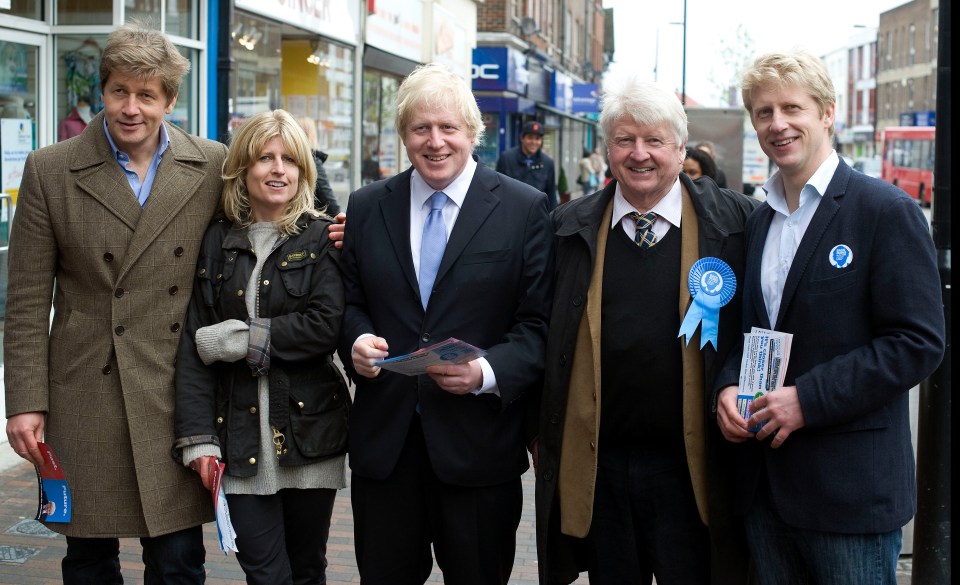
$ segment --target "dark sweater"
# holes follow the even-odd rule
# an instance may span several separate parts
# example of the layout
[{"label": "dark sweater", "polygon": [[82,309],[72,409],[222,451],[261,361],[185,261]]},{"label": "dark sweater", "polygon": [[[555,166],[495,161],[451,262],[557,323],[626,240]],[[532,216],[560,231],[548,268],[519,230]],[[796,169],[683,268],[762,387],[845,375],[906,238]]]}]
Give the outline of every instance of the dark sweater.
[{"label": "dark sweater", "polygon": [[682,448],[682,368],[681,345],[677,338],[680,322],[678,305],[680,280],[680,230],[672,227],[655,246],[646,250],[639,248],[619,225],[608,233],[604,264],[601,321],[601,397],[600,442],[624,447],[653,447]]}]

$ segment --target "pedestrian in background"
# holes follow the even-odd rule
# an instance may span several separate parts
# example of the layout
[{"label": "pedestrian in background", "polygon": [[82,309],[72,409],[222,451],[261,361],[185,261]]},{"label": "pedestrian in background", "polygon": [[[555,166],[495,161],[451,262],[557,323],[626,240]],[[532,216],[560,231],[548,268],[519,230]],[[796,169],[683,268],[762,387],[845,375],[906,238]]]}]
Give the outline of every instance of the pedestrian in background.
[{"label": "pedestrian in background", "polygon": [[548,339],[545,375],[534,458],[537,463],[537,540],[541,584],[571,583],[585,569],[593,585],[649,584],[653,575],[659,585],[748,584],[748,563],[741,519],[733,516],[733,446],[725,442],[708,413],[714,377],[740,339],[740,289],[726,291],[730,299],[716,317],[720,335],[709,345],[696,334],[684,344],[676,339],[691,300],[691,290],[679,284],[704,260],[722,262],[737,280],[743,275],[745,222],[755,203],[739,193],[720,189],[711,181],[693,181],[681,172],[688,134],[686,113],[674,93],[652,84],[632,79],[606,87],[600,117],[614,181],[596,194],[569,203],[554,211],[557,279]]},{"label": "pedestrian in background", "polygon": [[169,458],[174,436],[174,363],[203,231],[218,206],[222,184],[220,173],[226,149],[222,144],[190,136],[163,118],[174,110],[182,79],[191,66],[164,33],[129,23],[110,33],[99,64],[104,108],[78,136],[28,154],[11,236],[4,358],[7,434],[11,448],[35,465],[44,465],[36,441],[45,440],[57,455],[72,489],[72,522],[48,525],[66,536],[67,552],[62,562],[63,583],[121,583],[118,537],[139,537],[143,548],[144,580],[148,583],[204,583],[202,523],[212,519],[211,497],[194,474]]},{"label": "pedestrian in background", "polygon": [[719,162],[714,143],[708,140],[702,140],[693,147],[708,154],[713,161],[716,168],[716,176],[715,180],[720,188],[728,188],[726,175]]},{"label": "pedestrian in background", "polygon": [[[432,569],[431,547],[446,583],[506,585],[513,565],[522,504],[521,476],[529,466],[524,429],[527,395],[541,384],[552,281],[552,239],[545,194],[480,164],[473,152],[485,128],[469,82],[440,64],[417,67],[398,87],[396,125],[412,166],[394,177],[363,187],[351,195],[342,258],[347,305],[339,354],[357,388],[350,423],[349,456],[357,564],[364,585],[425,583]],[[380,368],[378,361],[416,351],[452,337],[486,350],[486,355],[468,363],[430,366],[425,374],[409,376]]]},{"label": "pedestrian in background", "polygon": [[[916,513],[915,463],[911,441],[908,391],[935,370],[944,355],[945,322],[936,255],[927,221],[916,203],[895,186],[851,170],[832,147],[836,106],[834,86],[822,61],[806,53],[770,53],[757,58],[743,76],[742,98],[763,150],[779,170],[763,185],[766,197],[747,224],[747,259],[743,290],[743,333],[756,326],[794,335],[784,385],[754,400],[746,421],[738,411],[737,400],[741,355],[734,351],[716,384],[719,390],[717,419],[728,440],[743,444],[737,504],[746,514],[747,536],[761,583],[803,582],[856,584],[896,583],[896,568],[902,541],[901,529]],[[758,433],[747,430],[761,424]]]},{"label": "pedestrian in background", "polygon": [[712,158],[704,151],[694,148],[687,147],[685,157],[683,164],[683,172],[693,180],[696,180],[703,176],[711,177],[716,183],[717,175],[717,169]]},{"label": "pedestrian in background", "polygon": [[590,151],[587,149],[583,149],[583,154],[578,164],[579,172],[577,183],[581,186],[582,190],[581,196],[585,196],[595,192],[599,185],[599,178],[595,171]]},{"label": "pedestrian in background", "polygon": [[282,109],[258,114],[245,121],[233,137],[224,168],[224,216],[215,221],[204,236],[194,287],[177,358],[175,451],[183,464],[200,473],[205,488],[211,489],[210,467],[222,457],[226,464],[222,485],[237,535],[237,558],[250,584],[325,583],[326,544],[336,490],[345,487],[345,459],[349,392],[333,359],[344,309],[343,286],[333,243],[326,236],[330,220],[313,207],[315,175],[310,144],[295,119]]},{"label": "pedestrian in background", "polygon": [[328,157],[327,153],[320,151],[318,147],[317,126],[314,118],[302,116],[295,119],[304,131],[316,169],[316,182],[314,194],[314,205],[316,209],[334,218],[341,212],[340,206],[331,188],[324,165]]},{"label": "pedestrian in background", "polygon": [[536,121],[528,121],[523,126],[521,133],[521,145],[505,150],[498,160],[496,166],[497,171],[534,187],[547,195],[549,209],[554,209],[558,205],[555,165],[553,159],[543,152],[542,148],[544,132],[543,124]]}]

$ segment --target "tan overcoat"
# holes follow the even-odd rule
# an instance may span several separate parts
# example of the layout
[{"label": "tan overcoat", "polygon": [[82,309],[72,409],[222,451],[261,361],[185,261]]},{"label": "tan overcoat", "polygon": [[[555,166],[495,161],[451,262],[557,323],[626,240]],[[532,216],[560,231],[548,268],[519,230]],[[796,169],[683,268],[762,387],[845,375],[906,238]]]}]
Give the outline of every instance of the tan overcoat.
[{"label": "tan overcoat", "polygon": [[175,357],[202,236],[220,201],[221,171],[226,149],[222,144],[194,137],[167,123],[170,145],[162,157],[148,201],[142,209],[109,147],[100,113],[78,137],[35,151],[28,156],[11,231],[8,298],[4,349],[7,416],[32,411],[47,412],[45,438],[60,459],[73,495],[72,523],[49,525],[65,535],[84,537],[126,537],[162,535],[211,520],[210,497],[194,473],[172,460]]}]

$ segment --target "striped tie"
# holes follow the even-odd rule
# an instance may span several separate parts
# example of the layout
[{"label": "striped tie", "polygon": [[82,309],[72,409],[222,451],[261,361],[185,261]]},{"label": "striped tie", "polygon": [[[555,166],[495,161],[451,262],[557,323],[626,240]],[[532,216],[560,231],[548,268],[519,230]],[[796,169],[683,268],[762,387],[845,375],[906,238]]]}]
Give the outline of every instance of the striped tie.
[{"label": "striped tie", "polygon": [[657,242],[657,237],[653,230],[653,226],[658,217],[657,213],[651,212],[641,214],[633,211],[629,216],[635,221],[636,227],[636,231],[634,239],[636,245],[644,249],[648,249],[654,246]]}]

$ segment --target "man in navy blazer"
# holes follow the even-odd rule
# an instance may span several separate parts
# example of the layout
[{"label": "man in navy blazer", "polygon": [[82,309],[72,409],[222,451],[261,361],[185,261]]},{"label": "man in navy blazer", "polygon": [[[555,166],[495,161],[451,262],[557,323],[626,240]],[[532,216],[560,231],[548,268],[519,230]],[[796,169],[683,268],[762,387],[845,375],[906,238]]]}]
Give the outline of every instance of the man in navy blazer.
[{"label": "man in navy blazer", "polygon": [[[762,148],[779,169],[763,187],[768,197],[747,222],[747,258],[743,298],[743,330],[758,327],[794,334],[784,386],[753,401],[748,421],[739,415],[736,400],[740,355],[732,355],[718,381],[718,422],[724,435],[754,455],[741,475],[741,503],[745,509],[748,540],[761,583],[896,583],[896,564],[901,546],[901,529],[916,512],[915,470],[909,423],[908,391],[939,366],[944,350],[945,324],[935,250],[925,218],[917,205],[896,187],[851,170],[831,147],[836,103],[834,89],[822,61],[804,53],[762,55],[744,75],[742,94]],[[763,423],[756,435],[746,429]]]},{"label": "man in navy blazer", "polygon": [[[525,393],[541,383],[546,331],[552,292],[552,235],[545,194],[479,164],[471,152],[483,133],[482,117],[467,82],[443,66],[429,65],[418,68],[399,86],[396,124],[413,167],[396,176],[361,188],[350,196],[342,259],[347,304],[342,331],[340,356],[357,388],[350,422],[349,457],[358,567],[364,584],[424,583],[432,568],[431,543],[446,583],[506,584],[511,572],[522,503],[521,474],[529,467],[523,430]],[[453,337],[487,350],[486,356],[463,365],[430,366],[426,375],[408,376],[381,369],[376,362],[415,351]],[[447,240],[433,269],[429,254],[435,240],[428,232],[437,212],[441,215]],[[422,280],[435,270],[432,284]]]}]

